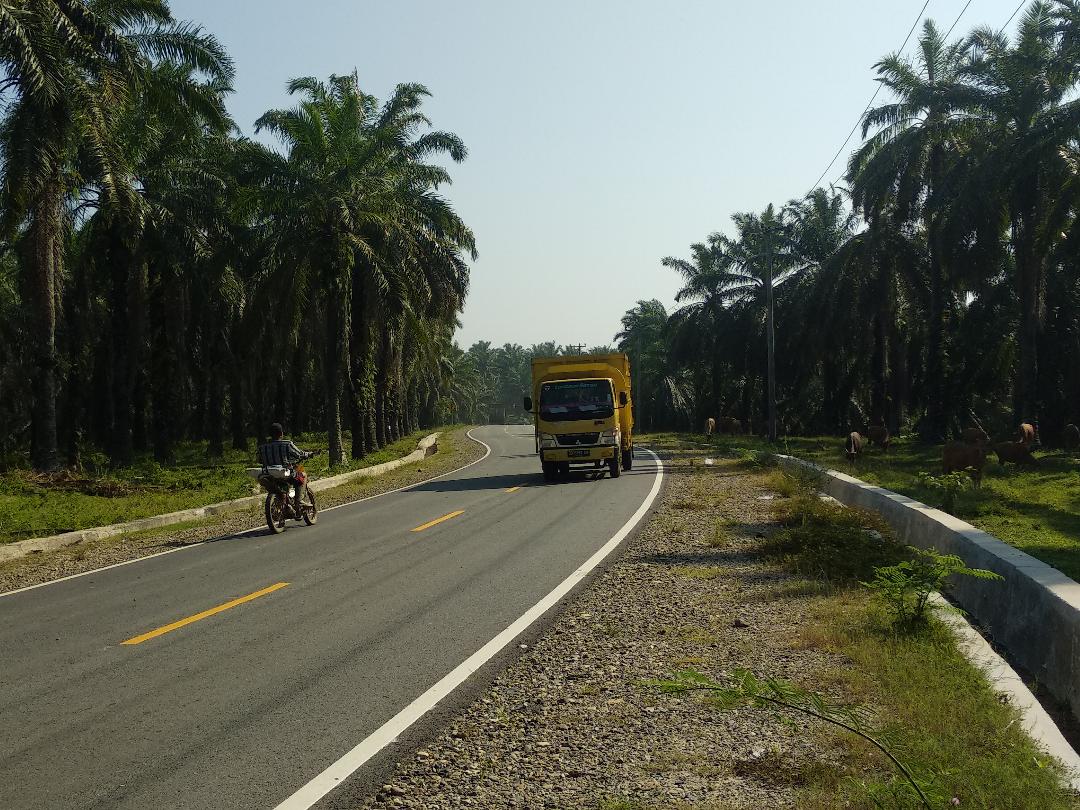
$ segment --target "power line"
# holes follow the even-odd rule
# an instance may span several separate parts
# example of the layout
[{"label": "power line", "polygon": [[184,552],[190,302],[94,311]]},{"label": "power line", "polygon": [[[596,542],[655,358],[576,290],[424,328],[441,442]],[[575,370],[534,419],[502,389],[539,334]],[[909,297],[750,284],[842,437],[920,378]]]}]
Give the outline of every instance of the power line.
[{"label": "power line", "polygon": [[1030,0],[1023,0],[1016,8],[1005,23],[1001,27],[998,31],[999,36],[1004,30],[1011,22],[1019,12]]},{"label": "power line", "polygon": [[944,39],[947,40],[958,23],[960,19],[964,14],[967,10],[973,0],[968,0],[967,2],[944,36]]},{"label": "power line", "polygon": [[[807,194],[814,190],[832,167],[847,145],[880,92],[883,85],[879,82],[876,90],[845,139],[815,183],[811,187]],[[903,51],[929,4],[930,0],[925,0],[922,8],[899,49],[898,53]]]}]

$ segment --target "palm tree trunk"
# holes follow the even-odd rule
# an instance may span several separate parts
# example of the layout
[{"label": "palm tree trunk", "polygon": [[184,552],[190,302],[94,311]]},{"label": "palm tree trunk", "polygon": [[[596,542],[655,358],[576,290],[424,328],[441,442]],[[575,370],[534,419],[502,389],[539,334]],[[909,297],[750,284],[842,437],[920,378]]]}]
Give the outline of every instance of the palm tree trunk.
[{"label": "palm tree trunk", "polygon": [[243,395],[243,379],[236,358],[233,356],[231,372],[228,380],[229,394],[230,429],[233,449],[245,451],[249,451],[249,442],[246,428],[245,403]]},{"label": "palm tree trunk", "polygon": [[342,400],[344,385],[343,373],[348,366],[347,362],[342,362],[347,351],[346,345],[347,337],[344,333],[346,319],[341,311],[345,305],[344,296],[339,284],[335,284],[331,292],[327,305],[327,326],[324,369],[326,377],[326,427],[328,435],[328,452],[330,466],[341,466],[344,462],[344,452],[342,428]]},{"label": "palm tree trunk", "polygon": [[1041,269],[1027,217],[1020,215],[1013,218],[1013,229],[1016,263],[1017,296],[1020,310],[1019,327],[1017,336],[1019,365],[1016,373],[1015,418],[1018,422],[1025,421],[1034,423],[1038,418],[1038,387],[1039,371],[1038,348],[1041,308],[1040,303]]},{"label": "palm tree trunk", "polygon": [[63,189],[60,173],[54,173],[46,181],[33,206],[30,223],[24,239],[25,263],[28,273],[25,286],[33,326],[32,353],[33,374],[31,384],[33,406],[31,416],[31,462],[36,471],[51,472],[59,468],[57,420],[57,393],[56,300],[62,271]]},{"label": "palm tree trunk", "polygon": [[768,442],[777,442],[777,417],[776,394],[775,361],[774,301],[771,259],[766,271],[765,281],[767,312],[767,360],[768,438]]}]

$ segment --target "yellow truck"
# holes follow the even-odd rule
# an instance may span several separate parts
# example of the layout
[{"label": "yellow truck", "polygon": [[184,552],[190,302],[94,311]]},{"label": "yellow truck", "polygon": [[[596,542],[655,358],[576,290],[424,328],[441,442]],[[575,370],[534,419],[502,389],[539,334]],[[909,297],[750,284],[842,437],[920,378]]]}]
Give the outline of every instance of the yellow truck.
[{"label": "yellow truck", "polygon": [[532,395],[524,398],[524,408],[534,416],[536,445],[545,479],[550,480],[568,473],[572,464],[597,468],[606,465],[611,478],[619,477],[622,470],[630,470],[633,462],[633,424],[629,359],[625,353],[534,358],[532,362]]}]

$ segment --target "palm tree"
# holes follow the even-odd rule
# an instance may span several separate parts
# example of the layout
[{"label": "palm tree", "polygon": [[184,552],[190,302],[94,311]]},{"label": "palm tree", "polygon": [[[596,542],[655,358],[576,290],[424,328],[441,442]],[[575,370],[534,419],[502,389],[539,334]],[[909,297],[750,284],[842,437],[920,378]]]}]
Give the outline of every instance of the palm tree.
[{"label": "palm tree", "polygon": [[1016,293],[1020,311],[1015,399],[1017,420],[1037,419],[1040,368],[1038,347],[1046,308],[1046,284],[1049,258],[1072,214],[1067,204],[1062,206],[1062,191],[1072,172],[1067,149],[1076,139],[1076,128],[1080,120],[1080,102],[1065,101],[1080,75],[1080,67],[1066,37],[1062,38],[1062,16],[1076,6],[1065,2],[1057,10],[1052,3],[1038,1],[1031,4],[1020,22],[1015,47],[1002,33],[983,28],[971,34],[976,51],[969,70],[980,89],[979,102],[993,119],[988,151],[981,159],[980,174],[990,174],[1008,213],[1015,264]]},{"label": "palm tree", "polygon": [[949,417],[946,396],[946,314],[949,298],[943,216],[952,199],[944,181],[948,165],[974,126],[970,111],[976,100],[969,84],[962,78],[968,44],[963,40],[948,44],[932,21],[926,20],[919,42],[919,63],[895,53],[888,56],[876,65],[880,82],[893,93],[895,100],[867,111],[863,121],[863,136],[876,131],[849,159],[848,170],[854,204],[869,220],[888,209],[902,222],[920,219],[927,233],[929,282],[929,337],[927,351],[927,375],[930,380],[924,435],[928,438],[943,439]]},{"label": "palm tree", "polygon": [[[429,123],[419,108],[428,91],[420,85],[400,85],[380,110],[376,99],[360,91],[356,74],[331,77],[327,84],[310,77],[291,81],[289,91],[303,98],[293,110],[272,110],[258,120],[256,129],[274,132],[286,146],[286,156],[256,145],[250,148],[253,176],[262,191],[265,211],[273,220],[277,243],[289,262],[281,264],[294,290],[314,292],[326,315],[323,364],[331,464],[344,461],[341,405],[345,379],[351,379],[354,396],[367,398],[374,378],[375,445],[397,437],[403,428],[404,397],[401,344],[409,315],[452,321],[463,304],[469,277],[461,253],[475,254],[474,236],[436,190],[450,180],[445,168],[423,162],[430,156],[446,154],[454,161],[465,159],[465,148],[452,133],[418,131]],[[378,332],[351,328],[353,316],[378,322]],[[291,304],[299,308],[314,303],[299,294]],[[356,365],[350,360],[351,345],[363,352]],[[357,412],[372,406],[366,401],[357,404]],[[354,418],[354,429],[366,420]]]},{"label": "palm tree", "polygon": [[3,157],[3,233],[20,236],[21,260],[32,317],[34,357],[32,461],[36,469],[51,470],[57,468],[57,386],[56,305],[63,272],[64,238],[69,221],[64,202],[75,180],[69,173],[77,156],[85,157],[87,174],[106,196],[121,197],[125,192],[118,180],[129,175],[109,121],[112,112],[123,107],[138,90],[148,67],[155,63],[189,64],[201,70],[231,75],[231,63],[216,41],[192,26],[175,22],[165,0],[125,0],[89,4],[46,1],[3,5],[6,33],[0,46],[0,65],[5,75],[4,89],[13,95],[1,135]]}]

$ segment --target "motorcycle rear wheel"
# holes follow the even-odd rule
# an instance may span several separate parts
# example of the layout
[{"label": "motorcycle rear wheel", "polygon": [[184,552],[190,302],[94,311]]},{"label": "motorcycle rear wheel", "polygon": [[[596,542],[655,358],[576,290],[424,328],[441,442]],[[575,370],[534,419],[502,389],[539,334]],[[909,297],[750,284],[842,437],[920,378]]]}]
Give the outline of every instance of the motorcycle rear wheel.
[{"label": "motorcycle rear wheel", "polygon": [[316,501],[314,494],[306,484],[300,499],[300,509],[302,517],[306,525],[310,526],[316,523],[318,517]]},{"label": "motorcycle rear wheel", "polygon": [[285,495],[278,493],[268,493],[265,500],[265,506],[264,508],[267,525],[271,533],[275,534],[279,534],[285,530],[286,521],[285,508]]}]

